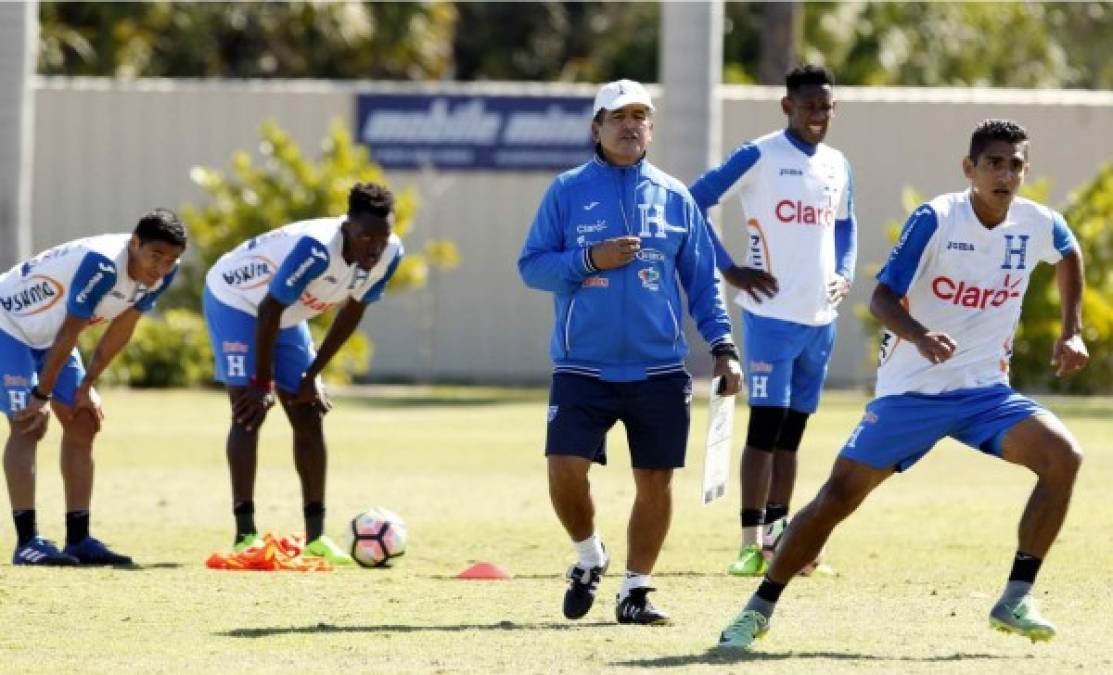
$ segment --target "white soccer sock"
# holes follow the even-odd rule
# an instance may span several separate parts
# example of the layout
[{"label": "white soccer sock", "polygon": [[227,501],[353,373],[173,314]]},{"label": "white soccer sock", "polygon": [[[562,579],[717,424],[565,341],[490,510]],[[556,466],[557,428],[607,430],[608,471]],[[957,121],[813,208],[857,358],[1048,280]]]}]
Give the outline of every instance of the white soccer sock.
[{"label": "white soccer sock", "polygon": [[631,590],[635,588],[646,587],[650,586],[651,578],[651,574],[642,574],[626,570],[624,576],[623,582],[619,594],[620,601],[626,598]]},{"label": "white soccer sock", "polygon": [[744,548],[748,546],[755,545],[760,546],[761,540],[761,534],[762,526],[760,525],[742,527],[741,546]]},{"label": "white soccer sock", "polygon": [[578,565],[586,568],[602,566],[606,560],[606,556],[600,539],[597,534],[593,534],[588,538],[579,542],[572,542],[578,557]]}]

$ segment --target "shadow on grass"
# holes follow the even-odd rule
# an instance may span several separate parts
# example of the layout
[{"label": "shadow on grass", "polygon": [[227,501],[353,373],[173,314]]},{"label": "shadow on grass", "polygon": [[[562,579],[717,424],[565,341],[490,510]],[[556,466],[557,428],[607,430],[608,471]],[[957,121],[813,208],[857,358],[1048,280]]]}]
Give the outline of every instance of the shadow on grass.
[{"label": "shadow on grass", "polygon": [[[718,572],[675,571],[673,572],[653,572],[653,578],[715,578],[724,576]],[[512,579],[521,580],[560,580],[565,578],[562,572],[556,571],[547,573],[521,574],[514,574]],[[434,574],[427,577],[438,580],[457,580],[456,575],[444,575]]]},{"label": "shadow on grass", "polygon": [[360,633],[405,633],[428,632],[501,631],[578,630],[597,629],[603,627],[618,627],[612,622],[562,623],[551,622],[541,623],[516,623],[509,620],[490,624],[467,624],[435,626],[431,625],[415,625],[391,624],[352,626],[319,623],[309,626],[242,628],[215,633],[216,636],[257,639],[279,635],[300,634]]},{"label": "shadow on grass", "polygon": [[701,653],[679,656],[672,656],[611,662],[609,666],[618,667],[643,668],[667,668],[697,665],[715,665],[814,659],[825,659],[841,661],[946,663],[974,660],[1020,659],[1029,658],[1022,655],[1006,655],[975,653],[958,653],[942,656],[917,657],[895,656],[841,652],[796,652],[722,651],[714,648]]}]

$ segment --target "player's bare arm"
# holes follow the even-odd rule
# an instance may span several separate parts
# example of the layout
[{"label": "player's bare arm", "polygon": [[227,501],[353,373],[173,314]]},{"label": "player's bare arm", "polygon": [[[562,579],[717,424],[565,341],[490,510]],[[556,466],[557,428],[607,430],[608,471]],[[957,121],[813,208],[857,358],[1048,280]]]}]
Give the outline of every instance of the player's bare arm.
[{"label": "player's bare arm", "polygon": [[870,311],[885,327],[901,338],[915,345],[921,355],[932,363],[942,363],[952,357],[957,349],[957,343],[946,333],[931,331],[913,318],[901,302],[902,298],[886,284],[880,282],[875,289],[871,300]]},{"label": "player's bare arm", "polygon": [[593,246],[589,253],[592,263],[601,270],[613,269],[625,266],[631,262],[641,248],[641,241],[639,237],[633,236],[623,236],[605,240]]},{"label": "player's bare arm", "polygon": [[1084,285],[1083,262],[1080,253],[1074,251],[1065,256],[1055,265],[1057,282],[1061,305],[1061,334],[1054,344],[1051,363],[1057,376],[1062,377],[1068,376],[1084,367],[1089,359],[1088,351],[1082,337],[1082,298]]},{"label": "player's bare arm", "polygon": [[233,415],[235,420],[249,430],[258,428],[262,423],[268,411],[275,403],[273,388],[273,357],[282,314],[286,307],[269,293],[259,305],[256,327],[256,353],[255,374],[251,386],[242,389],[235,397],[233,403]]},{"label": "player's bare arm", "polygon": [[138,321],[143,314],[133,307],[124,312],[111,321],[96,346],[88,369],[75,394],[75,403],[71,412],[71,419],[84,410],[93,419],[95,429],[99,432],[104,415],[100,397],[94,388],[94,384],[107,367],[129,342]]},{"label": "player's bare arm", "polygon": [[314,361],[304,374],[297,394],[290,402],[294,404],[317,404],[323,413],[331,408],[331,403],[322,389],[317,386],[317,377],[358,327],[368,305],[350,297],[340,309],[322,342]]},{"label": "player's bare arm", "polygon": [[12,416],[12,420],[22,425],[25,434],[35,434],[44,430],[49,418],[49,406],[50,394],[54,388],[58,374],[76,345],[80,333],[87,325],[87,319],[67,313],[62,325],[48,354],[39,376],[39,381],[29,398],[27,407]]},{"label": "player's bare arm", "polygon": [[762,303],[762,298],[758,293],[762,294],[767,298],[772,298],[779,290],[778,282],[774,276],[756,268],[733,266],[722,272],[724,279],[731,285],[748,293],[753,300],[758,303]]}]

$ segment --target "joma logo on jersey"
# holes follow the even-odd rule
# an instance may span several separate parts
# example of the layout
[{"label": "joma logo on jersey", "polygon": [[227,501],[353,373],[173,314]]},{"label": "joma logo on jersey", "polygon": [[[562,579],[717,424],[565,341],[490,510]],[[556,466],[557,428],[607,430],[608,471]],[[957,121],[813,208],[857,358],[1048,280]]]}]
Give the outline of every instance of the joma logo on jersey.
[{"label": "joma logo on jersey", "polygon": [[775,208],[775,215],[781,222],[811,225],[830,226],[834,224],[835,216],[835,210],[829,205],[809,205],[797,200],[790,200],[786,199],[778,202]]},{"label": "joma logo on jersey", "polygon": [[52,278],[37,275],[32,277],[32,282],[20,290],[5,297],[0,297],[0,305],[6,311],[18,317],[30,316],[45,311],[54,305],[62,296],[62,286]]},{"label": "joma logo on jersey", "polygon": [[799,169],[793,168],[781,168],[779,174],[781,176],[787,176],[785,175],[794,176],[803,176],[803,171]]},{"label": "joma logo on jersey", "polygon": [[989,307],[999,307],[1003,305],[1011,298],[1019,298],[1020,294],[1017,288],[1023,280],[1022,275],[1013,280],[1007,273],[1001,287],[997,288],[984,288],[974,285],[968,285],[963,281],[956,281],[946,276],[936,277],[932,282],[931,286],[933,294],[939,299],[948,301],[954,305],[974,309],[985,309]]},{"label": "joma logo on jersey", "polygon": [[971,243],[955,241],[949,241],[946,247],[947,250],[975,251],[975,246]]},{"label": "joma logo on jersey", "polygon": [[273,278],[274,266],[271,261],[260,256],[252,256],[245,259],[244,263],[238,267],[221,274],[223,278],[228,285],[245,289],[250,289],[265,285]]}]

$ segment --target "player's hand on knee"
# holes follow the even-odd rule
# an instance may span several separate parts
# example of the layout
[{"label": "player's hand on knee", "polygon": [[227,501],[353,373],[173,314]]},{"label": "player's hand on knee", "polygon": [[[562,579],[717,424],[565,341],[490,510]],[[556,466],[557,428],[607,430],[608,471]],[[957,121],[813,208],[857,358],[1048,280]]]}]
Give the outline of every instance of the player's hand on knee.
[{"label": "player's hand on knee", "polygon": [[259,428],[264,420],[268,411],[275,403],[275,398],[273,393],[270,389],[250,386],[241,391],[233,404],[233,416],[236,422],[250,431]]},{"label": "player's hand on knee", "polygon": [[952,357],[957,349],[957,344],[947,333],[928,331],[914,339],[914,343],[922,356],[934,364],[943,363]]},{"label": "player's hand on knee", "polygon": [[31,402],[24,408],[14,413],[11,420],[16,424],[23,434],[32,436],[35,440],[39,440],[45,435],[50,415],[50,410],[46,401],[31,397]]},{"label": "player's hand on knee", "polygon": [[761,303],[763,299],[761,295],[771,299],[779,290],[779,286],[775,277],[766,272],[754,268],[734,266],[723,272],[724,278],[732,285],[748,293],[755,302]]},{"label": "player's hand on knee", "polygon": [[98,433],[101,429],[102,423],[104,416],[102,405],[102,401],[97,391],[92,386],[87,387],[80,387],[76,393],[74,405],[71,410],[70,415],[71,420],[75,418],[80,414],[88,414],[92,422],[92,429],[94,433]]},{"label": "player's hand on knee", "polygon": [[1061,377],[1069,376],[1081,369],[1088,363],[1089,357],[1088,351],[1080,334],[1069,336],[1063,336],[1058,339],[1054,346],[1051,364],[1055,369],[1056,376]]},{"label": "player's hand on knee", "polygon": [[317,409],[322,415],[326,414],[332,409],[332,405],[331,401],[327,395],[325,388],[315,378],[305,379],[304,377],[299,386],[298,393],[289,401],[293,405],[308,405]]}]

